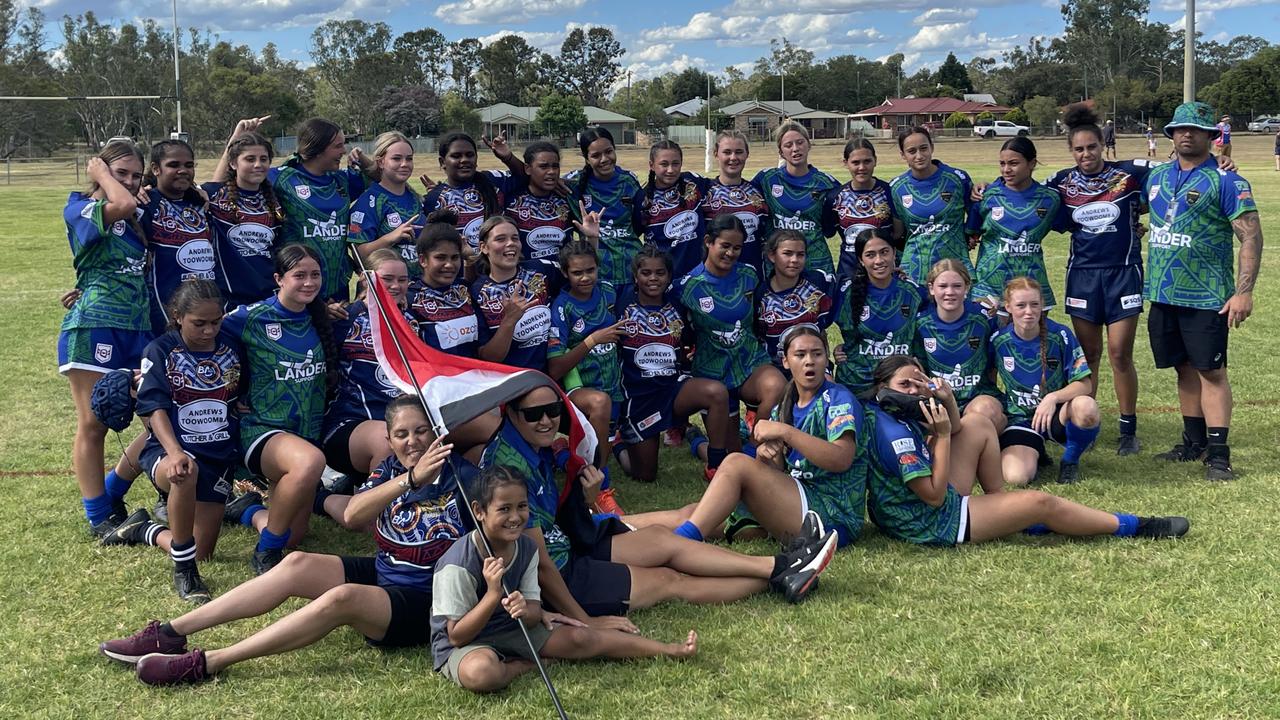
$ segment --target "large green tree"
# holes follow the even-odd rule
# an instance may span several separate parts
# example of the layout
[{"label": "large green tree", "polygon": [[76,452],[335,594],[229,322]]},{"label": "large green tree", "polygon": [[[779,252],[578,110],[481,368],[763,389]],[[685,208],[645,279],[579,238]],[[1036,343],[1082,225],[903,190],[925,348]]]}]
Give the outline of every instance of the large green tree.
[{"label": "large green tree", "polygon": [[572,30],[561,45],[560,53],[554,65],[556,83],[564,92],[576,95],[587,105],[598,105],[602,104],[612,85],[618,78],[621,68],[619,61],[625,51],[608,28],[592,27],[584,31],[581,27]]}]

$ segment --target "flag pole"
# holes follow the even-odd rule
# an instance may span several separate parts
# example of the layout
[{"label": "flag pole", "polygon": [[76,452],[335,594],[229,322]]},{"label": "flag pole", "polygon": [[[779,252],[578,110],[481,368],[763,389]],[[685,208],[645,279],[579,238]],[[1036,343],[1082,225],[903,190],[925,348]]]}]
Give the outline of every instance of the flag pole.
[{"label": "flag pole", "polygon": [[[555,688],[522,620],[515,620],[531,653],[531,657],[547,689],[560,720],[569,720]],[[457,470],[451,452],[447,459],[465,508],[474,525],[488,556],[494,556],[491,544],[479,522],[475,517],[464,483]],[[414,392],[427,418],[432,418],[425,397],[398,337],[392,331],[386,334],[391,340],[414,388]],[[366,268],[360,255],[355,252],[355,257],[367,284],[367,296],[373,298],[374,306],[381,317],[384,327],[391,328],[389,314],[376,291],[376,276]],[[437,438],[447,434],[447,428],[433,425]],[[510,594],[504,573],[502,580],[503,594]]]}]

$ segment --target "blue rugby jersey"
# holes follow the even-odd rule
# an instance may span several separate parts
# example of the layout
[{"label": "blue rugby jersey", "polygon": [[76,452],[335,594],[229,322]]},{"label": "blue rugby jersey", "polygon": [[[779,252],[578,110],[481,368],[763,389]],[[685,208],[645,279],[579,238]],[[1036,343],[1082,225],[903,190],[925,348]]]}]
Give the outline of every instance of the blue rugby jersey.
[{"label": "blue rugby jersey", "polygon": [[[547,357],[563,356],[572,348],[584,342],[591,333],[614,324],[616,320],[615,310],[616,296],[613,287],[607,283],[598,282],[590,297],[584,301],[573,296],[568,289],[563,289],[554,300],[551,310],[552,331],[549,340]],[[616,403],[622,400],[618,343],[603,343],[592,348],[575,367],[584,386],[606,392]]]},{"label": "blue rugby jersey", "polygon": [[285,218],[279,237],[281,244],[300,242],[316,250],[321,259],[321,269],[324,283],[321,296],[328,300],[348,301],[351,270],[347,255],[347,242],[350,219],[349,205],[366,188],[366,180],[360,172],[352,169],[328,172],[321,176],[315,175],[306,170],[301,161],[295,156],[269,171],[267,178],[284,210]]},{"label": "blue rugby jersey", "polygon": [[752,181],[762,192],[770,212],[772,229],[792,229],[802,233],[806,240],[806,269],[815,269],[830,274],[835,274],[835,267],[827,240],[835,232],[824,212],[829,196],[840,184],[830,175],[811,166],[802,177],[793,177],[783,168],[767,168],[759,172]]},{"label": "blue rugby jersey", "polygon": [[657,306],[643,305],[632,294],[618,301],[618,319],[626,324],[620,342],[622,385],[626,397],[637,397],[657,393],[674,392],[676,384],[689,367],[685,349],[688,341],[689,324],[681,307],[670,299]]},{"label": "blue rugby jersey", "polygon": [[939,317],[936,305],[931,304],[916,316],[912,352],[929,374],[943,377],[952,389],[961,408],[979,394],[996,394],[989,376],[990,360],[988,350],[989,338],[998,328],[994,318],[989,317],[978,303],[967,301],[960,317],[953,322],[945,322]]},{"label": "blue rugby jersey", "polygon": [[[326,431],[347,420],[384,420],[386,404],[401,394],[401,390],[390,380],[379,364],[374,349],[368,305],[358,300],[347,307],[348,319],[333,322],[333,335],[339,343],[340,377],[335,397],[328,407],[325,420]],[[411,312],[402,309],[402,315],[414,331],[418,333],[418,322]]]},{"label": "blue rugby jersey", "polygon": [[587,179],[585,192],[578,194],[580,170],[573,170],[564,177],[565,183],[575,192],[571,202],[581,201],[587,212],[600,212],[600,265],[599,278],[621,289],[632,283],[631,263],[642,245],[642,241],[636,231],[636,217],[639,211],[634,205],[634,198],[641,186],[634,173],[617,167],[612,175],[607,181],[593,174]]},{"label": "blue rugby jersey", "polygon": [[771,228],[768,205],[761,190],[750,182],[744,180],[734,185],[725,185],[717,178],[701,178],[704,198],[701,210],[705,224],[724,214],[734,214],[742,221],[747,233],[739,261],[755,269],[760,276],[763,271],[763,247]]},{"label": "blue rugby jersey", "polygon": [[847,359],[838,365],[835,376],[837,381],[857,394],[871,386],[872,372],[881,359],[893,355],[908,355],[914,338],[915,318],[925,301],[923,289],[895,274],[886,288],[881,289],[868,282],[866,299],[859,318],[852,317],[852,309],[848,300],[852,279],[842,279],[840,295],[843,299],[835,321],[842,334],[842,347]]},{"label": "blue rugby jersey", "polygon": [[755,335],[754,298],[757,285],[755,271],[741,263],[736,263],[727,277],[718,277],[699,264],[693,271],[676,282],[672,293],[684,310],[692,328],[695,348],[692,371],[694,376],[718,380],[731,389],[742,387],[756,367],[767,364],[769,360]]},{"label": "blue rugby jersey", "polygon": [[1002,297],[1006,283],[1016,277],[1031,277],[1041,285],[1046,309],[1055,306],[1055,297],[1049,282],[1043,256],[1043,243],[1059,215],[1060,200],[1057,192],[1033,180],[1025,190],[1017,191],[1008,187],[1002,179],[997,179],[986,188],[983,198],[970,211],[966,228],[969,233],[981,235],[970,297]]},{"label": "blue rugby jersey", "polygon": [[574,220],[573,209],[568,198],[559,194],[540,196],[525,188],[511,190],[506,205],[505,214],[515,221],[521,243],[522,260],[537,260],[558,267],[560,249],[574,231]]},{"label": "blue rugby jersey", "polygon": [[[153,341],[144,350],[141,364],[142,378],[137,397],[136,414],[145,417],[160,409],[165,412],[174,436],[184,451],[201,460],[224,466],[236,457],[239,445],[238,422],[235,406],[242,389],[240,356],[232,346],[218,341],[212,351],[192,351],[185,345],[178,330],[172,330]],[[152,432],[149,442],[158,442]]]},{"label": "blue rugby jersey", "polygon": [[552,329],[550,304],[560,288],[559,273],[541,264],[527,263],[521,265],[512,279],[497,282],[488,275],[478,276],[470,287],[471,296],[477,312],[478,324],[478,348],[488,343],[501,325],[504,302],[517,293],[532,302],[516,325],[507,355],[500,362],[507,365],[545,371],[548,346]]},{"label": "blue rugby jersey", "polygon": [[1058,192],[1062,203],[1058,229],[1070,232],[1071,240],[1067,270],[1142,266],[1140,216],[1145,211],[1143,189],[1151,167],[1147,161],[1105,162],[1101,171],[1093,176],[1073,167],[1058,172],[1044,183]]},{"label": "blue rugby jersey", "polygon": [[219,275],[214,248],[211,240],[212,232],[202,203],[186,199],[173,200],[165,196],[157,189],[150,189],[149,194],[150,200],[143,208],[140,223],[146,236],[150,262],[147,276],[151,299],[153,332],[163,333],[168,323],[166,308],[173,293],[182,282],[189,279],[205,279],[218,283]]},{"label": "blue rugby jersey", "polygon": [[942,504],[936,507],[928,505],[909,487],[909,483],[921,478],[931,477],[933,457],[923,433],[916,423],[898,421],[873,402],[866,405],[868,471],[868,514],[872,522],[889,537],[916,544],[955,546],[959,529],[962,500],[954,488],[948,485]]},{"label": "blue rugby jersey", "polygon": [[467,287],[463,282],[457,280],[445,288],[436,288],[424,282],[412,284],[409,294],[409,310],[417,321],[420,336],[431,347],[454,355],[473,358],[477,357],[479,334],[477,314]]},{"label": "blue rugby jersey", "polygon": [[860,263],[856,253],[855,238],[866,229],[887,228],[892,232],[895,213],[892,191],[887,182],[874,177],[873,187],[865,190],[853,188],[851,182],[845,184],[829,196],[826,209],[827,223],[835,228],[841,239],[837,275],[850,278]]},{"label": "blue rugby jersey", "polygon": [[276,248],[280,222],[261,191],[233,188],[227,183],[211,183],[201,185],[210,198],[207,214],[214,241],[218,279],[229,308],[256,303],[274,294],[276,289],[272,254]]},{"label": "blue rugby jersey", "polygon": [[133,224],[123,218],[107,226],[102,213],[106,202],[78,192],[71,192],[64,210],[64,218],[76,276],[76,287],[82,294],[64,317],[61,327],[62,331],[85,328],[107,328],[145,332],[150,330],[150,302],[144,275],[147,253],[143,238],[139,237]]},{"label": "blue rugby jersey", "polygon": [[[491,214],[486,212],[482,193],[473,181],[455,187],[442,180],[424,195],[422,207],[422,219],[424,223],[428,215],[435,210],[445,209],[453,211],[458,217],[456,228],[474,252],[479,248],[479,230],[484,221]],[[495,195],[493,213],[500,213],[505,206],[507,196],[511,191],[515,182],[509,174],[491,171],[482,171],[494,188]]]},{"label": "blue rugby jersey", "polygon": [[644,242],[651,243],[673,256],[673,276],[680,277],[688,273],[703,260],[703,239],[706,233],[706,220],[703,208],[705,193],[703,180],[685,171],[673,187],[662,189],[654,186],[651,197],[644,187],[638,190],[633,200],[637,226]]},{"label": "blue rugby jersey", "polygon": [[1042,341],[1038,335],[1027,341],[1018,337],[1011,323],[992,335],[989,347],[991,366],[995,369],[997,389],[1003,394],[1006,414],[1010,425],[1028,425],[1038,406],[1045,396],[1074,382],[1090,377],[1090,370],[1082,349],[1069,327],[1045,317],[1044,361],[1042,363]]},{"label": "blue rugby jersey", "polygon": [[965,172],[934,160],[936,170],[929,178],[917,179],[907,170],[890,183],[896,216],[902,220],[906,233],[906,241],[900,264],[910,279],[920,285],[926,282],[928,272],[937,261],[944,258],[960,259],[972,276],[973,268],[969,255],[965,228],[972,187],[970,178]]},{"label": "blue rugby jersey", "polygon": [[808,271],[799,278],[795,286],[779,291],[773,290],[771,281],[767,280],[761,283],[757,291],[755,314],[755,329],[771,361],[779,370],[783,370],[781,340],[784,333],[794,326],[804,324],[814,325],[824,332],[834,320],[840,295],[836,279],[816,271]]},{"label": "blue rugby jersey", "polygon": [[411,279],[420,277],[422,272],[418,259],[415,242],[418,230],[424,225],[420,211],[420,202],[417,194],[408,188],[401,194],[394,194],[379,183],[374,183],[351,205],[348,233],[349,243],[357,245],[372,242],[411,221],[415,231],[411,238],[396,243],[392,248],[400,254],[407,267]]}]

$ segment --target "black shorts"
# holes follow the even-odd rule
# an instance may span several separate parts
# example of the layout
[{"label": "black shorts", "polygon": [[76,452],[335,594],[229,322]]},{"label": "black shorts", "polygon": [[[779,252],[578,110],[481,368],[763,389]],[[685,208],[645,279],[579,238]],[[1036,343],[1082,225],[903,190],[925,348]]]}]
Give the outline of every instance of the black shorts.
[{"label": "black shorts", "polygon": [[341,556],[346,583],[381,587],[389,596],[391,607],[391,618],[384,636],[380,641],[365,637],[368,644],[380,647],[408,647],[429,645],[430,641],[430,619],[432,599],[429,592],[398,586],[379,586],[377,580],[376,561],[373,556]]},{"label": "black shorts", "polygon": [[[216,464],[192,456],[196,463],[198,471],[196,487],[196,501],[201,502],[224,504],[231,493],[234,462]],[[154,438],[150,438],[145,445],[139,457],[140,464],[158,490],[160,489],[156,482],[156,465],[168,455],[163,447]]]},{"label": "black shorts", "polygon": [[1065,310],[1068,315],[1096,325],[1107,325],[1141,313],[1143,309],[1143,275],[1141,266],[1072,269],[1067,273],[1066,282]]},{"label": "black shorts", "polygon": [[1061,445],[1066,443],[1066,432],[1065,427],[1060,418],[1061,410],[1066,403],[1058,403],[1055,408],[1048,433],[1042,434],[1036,431],[1026,424],[1011,424],[1002,431],[999,438],[1001,450],[1015,446],[1031,447],[1037,451],[1040,458],[1047,457],[1045,441],[1046,437]]},{"label": "black shorts", "polygon": [[637,396],[629,396],[621,405],[619,429],[625,443],[635,445],[657,436],[675,423],[674,403],[685,383],[690,378],[682,378],[662,392],[652,392]]},{"label": "black shorts", "polygon": [[[252,474],[264,478],[268,477],[261,467],[262,455],[271,438],[278,434],[287,433],[283,430],[273,429],[265,432],[253,440],[245,451],[244,456],[244,467]],[[313,445],[317,444],[313,441],[308,440]]]},{"label": "black shorts", "polygon": [[1189,364],[1197,370],[1212,370],[1227,367],[1228,325],[1226,316],[1215,310],[1196,309],[1152,302],[1147,323],[1156,368],[1166,368]]},{"label": "black shorts", "polygon": [[327,466],[349,476],[366,476],[368,471],[355,468],[352,463],[350,453],[350,438],[364,420],[352,418],[339,423],[325,436],[322,447]]},{"label": "black shorts", "polygon": [[589,616],[624,615],[628,612],[631,590],[631,570],[624,564],[612,562],[611,536],[604,536],[593,548],[589,555],[573,556],[560,571],[570,593]]}]

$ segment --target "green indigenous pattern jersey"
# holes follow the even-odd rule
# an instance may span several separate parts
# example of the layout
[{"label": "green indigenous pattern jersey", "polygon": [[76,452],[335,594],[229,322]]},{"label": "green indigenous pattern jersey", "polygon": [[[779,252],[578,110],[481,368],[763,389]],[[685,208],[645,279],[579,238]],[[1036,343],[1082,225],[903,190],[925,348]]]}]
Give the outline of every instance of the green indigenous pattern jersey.
[{"label": "green indigenous pattern jersey", "polygon": [[924,296],[921,288],[908,281],[902,280],[895,274],[886,288],[881,289],[868,282],[865,302],[858,318],[853,317],[854,310],[848,300],[852,279],[844,279],[840,292],[842,299],[836,321],[843,338],[842,348],[847,358],[836,369],[835,380],[857,394],[871,386],[872,372],[879,361],[888,356],[910,354],[915,330],[914,320],[924,303]]},{"label": "green indigenous pattern jersey", "polygon": [[682,307],[694,331],[694,353],[692,371],[693,376],[719,380],[731,389],[741,387],[749,378],[755,368],[770,363],[766,353],[754,333],[754,299],[757,283],[755,270],[739,261],[727,277],[718,277],[699,264],[692,272],[677,281],[672,293]]},{"label": "green indigenous pattern jersey", "polygon": [[969,258],[965,229],[967,209],[970,203],[971,181],[967,173],[934,160],[936,170],[929,178],[917,179],[908,170],[893,180],[891,186],[895,214],[904,224],[907,235],[900,265],[912,281],[923,285],[933,264],[944,257],[962,261],[972,276],[973,268]]},{"label": "green indigenous pattern jersey", "polygon": [[882,410],[875,403],[868,403],[866,414],[866,449],[868,457],[868,511],[871,519],[881,531],[892,538],[916,544],[950,546],[956,544],[960,524],[961,498],[949,484],[941,506],[933,507],[924,502],[908,485],[913,480],[932,476],[932,457],[921,430],[915,423],[899,421]]},{"label": "green indigenous pattern jersey", "polygon": [[1090,377],[1090,370],[1082,349],[1072,331],[1063,325],[1045,317],[1046,328],[1043,343],[1039,336],[1026,340],[1018,337],[1012,324],[1006,326],[993,335],[990,344],[991,364],[995,368],[997,387],[1004,396],[1006,413],[1010,425],[1027,425],[1044,396],[1069,384]]},{"label": "green indigenous pattern jersey", "polygon": [[793,177],[783,168],[765,168],[750,181],[760,189],[768,206],[773,230],[790,229],[798,231],[804,235],[806,243],[806,270],[818,270],[830,275],[835,275],[835,265],[826,239],[836,231],[826,220],[824,211],[829,197],[841,184],[830,175],[811,166],[804,176]]},{"label": "green indigenous pattern jersey", "polygon": [[407,267],[411,280],[420,279],[422,274],[414,240],[423,223],[419,217],[420,200],[416,194],[408,188],[400,195],[394,194],[376,182],[351,205],[348,233],[349,242],[357,245],[374,241],[408,222],[413,222],[414,234],[412,238],[397,243],[391,247],[400,254]]},{"label": "green indigenous pattern jersey", "polygon": [[997,179],[986,188],[983,198],[968,215],[968,230],[971,235],[981,235],[971,297],[1001,297],[1007,282],[1016,277],[1030,276],[1041,285],[1046,309],[1054,307],[1055,301],[1044,264],[1043,241],[1058,220],[1061,202],[1058,192],[1036,181],[1022,191],[1010,189],[1002,179]]},{"label": "green indigenous pattern jersey", "polygon": [[486,468],[498,465],[512,469],[516,475],[525,479],[530,513],[527,528],[540,528],[548,554],[559,569],[563,568],[570,560],[572,549],[571,539],[557,524],[556,517],[559,506],[559,491],[555,478],[556,465],[551,449],[535,450],[509,421],[504,421],[499,430],[483,451],[481,467]]},{"label": "green indigenous pattern jersey", "polygon": [[64,210],[64,216],[76,277],[76,287],[82,294],[64,318],[61,329],[108,328],[135,331],[150,331],[149,302],[144,276],[146,249],[133,224],[123,219],[106,226],[103,214],[106,202],[78,192],[71,192]]},{"label": "green indigenous pattern jersey", "polygon": [[[809,508],[817,512],[827,526],[837,531],[841,546],[857,539],[862,527],[866,502],[866,454],[858,451],[851,466],[843,472],[834,472],[822,469],[809,461],[795,449],[790,449],[787,458],[789,472],[804,488]],[[848,389],[827,379],[816,396],[807,406],[795,405],[790,425],[810,435],[833,443],[847,434],[852,434],[855,441],[862,442],[864,415],[861,405]],[[772,420],[780,421],[778,408],[774,408]]]},{"label": "green indigenous pattern jersey", "polygon": [[250,410],[241,420],[240,433],[243,448],[247,450],[260,435],[271,430],[282,430],[312,441],[319,441],[326,402],[326,359],[321,342],[307,311],[293,312],[280,305],[277,296],[251,306],[241,306],[225,316],[221,329],[221,338],[237,347],[248,375],[247,400]]},{"label": "green indigenous pattern jersey", "polygon": [[350,170],[329,172],[322,176],[313,175],[303,167],[301,161],[294,157],[268,172],[268,180],[286,215],[278,238],[281,245],[293,242],[306,244],[317,251],[322,259],[321,266],[323,281],[322,298],[348,301],[351,270],[347,256],[347,243],[350,220],[349,205],[364,190],[364,178],[358,171]]},{"label": "green indigenous pattern jersey", "polygon": [[1219,310],[1235,292],[1232,250],[1233,229],[1230,223],[1241,215],[1257,210],[1249,183],[1235,173],[1221,170],[1212,155],[1205,162],[1184,172],[1177,161],[1158,166],[1148,175],[1146,187],[1150,211],[1145,296],[1148,301],[1198,309]]},{"label": "green indigenous pattern jersey", "polygon": [[[549,338],[547,356],[553,358],[567,354],[570,349],[584,342],[590,334],[615,323],[616,295],[612,286],[607,283],[598,282],[588,300],[579,300],[566,289],[557,296],[551,307],[552,331]],[[575,367],[584,386],[608,393],[615,403],[624,400],[621,387],[621,367],[617,342],[599,344],[592,348]]]},{"label": "green indigenous pattern jersey", "polygon": [[[609,179],[603,180],[592,174],[587,180],[585,190],[579,192],[581,169],[566,174],[564,181],[575,194],[575,200],[581,200],[587,212],[601,213],[599,246],[600,256],[599,278],[620,290],[633,283],[631,263],[641,246],[634,218],[634,198],[641,189],[641,185],[632,172],[617,168]],[[577,201],[570,203],[570,209],[577,214]]]},{"label": "green indigenous pattern jersey", "polygon": [[952,389],[961,409],[976,396],[984,394],[997,395],[990,379],[989,337],[997,330],[995,321],[986,315],[982,306],[972,301],[966,301],[963,313],[956,321],[946,322],[940,318],[935,305],[931,305],[916,317],[912,353],[923,365],[928,374],[942,377]]}]

